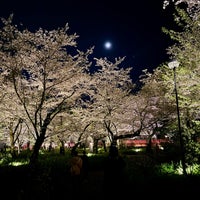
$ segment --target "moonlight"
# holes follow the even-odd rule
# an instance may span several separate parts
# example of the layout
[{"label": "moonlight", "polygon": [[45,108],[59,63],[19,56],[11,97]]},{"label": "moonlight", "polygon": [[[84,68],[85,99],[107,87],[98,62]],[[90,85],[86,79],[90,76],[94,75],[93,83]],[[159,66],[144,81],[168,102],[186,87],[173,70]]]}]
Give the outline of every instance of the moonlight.
[{"label": "moonlight", "polygon": [[107,40],[104,44],[105,49],[107,49],[108,50],[112,48],[112,43],[108,41]]}]

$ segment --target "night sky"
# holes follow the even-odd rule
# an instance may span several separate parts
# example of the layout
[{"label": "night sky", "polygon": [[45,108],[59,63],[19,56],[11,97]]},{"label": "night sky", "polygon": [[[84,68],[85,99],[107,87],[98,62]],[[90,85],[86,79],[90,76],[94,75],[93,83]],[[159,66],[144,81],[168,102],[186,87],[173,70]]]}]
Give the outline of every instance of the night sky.
[{"label": "night sky", "polygon": [[[18,25],[21,23],[31,31],[38,30],[40,27],[49,30],[56,29],[59,27],[63,27],[67,22],[70,28],[69,33],[76,33],[80,36],[77,40],[79,49],[84,51],[93,46],[95,47],[93,57],[106,57],[111,60],[117,57],[127,56],[123,65],[133,67],[133,78],[138,77],[142,70],[148,68],[150,71],[163,62],[167,60],[166,48],[172,43],[168,37],[162,32],[161,27],[168,27],[173,21],[170,12],[162,9],[162,4],[163,0],[132,0],[117,0],[55,0],[47,1],[37,0],[33,1],[1,0],[0,7],[0,17],[4,17],[7,18],[12,12],[14,15],[14,23]],[[104,45],[107,40],[111,43],[111,47],[106,49]]]}]

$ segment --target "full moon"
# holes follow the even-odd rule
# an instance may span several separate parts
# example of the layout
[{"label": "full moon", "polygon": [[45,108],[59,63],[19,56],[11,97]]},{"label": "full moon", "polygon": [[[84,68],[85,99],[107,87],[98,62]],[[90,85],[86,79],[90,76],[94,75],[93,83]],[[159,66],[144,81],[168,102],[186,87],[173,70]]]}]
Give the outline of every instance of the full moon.
[{"label": "full moon", "polygon": [[106,49],[111,49],[112,45],[112,43],[108,41],[104,43],[105,50]]}]

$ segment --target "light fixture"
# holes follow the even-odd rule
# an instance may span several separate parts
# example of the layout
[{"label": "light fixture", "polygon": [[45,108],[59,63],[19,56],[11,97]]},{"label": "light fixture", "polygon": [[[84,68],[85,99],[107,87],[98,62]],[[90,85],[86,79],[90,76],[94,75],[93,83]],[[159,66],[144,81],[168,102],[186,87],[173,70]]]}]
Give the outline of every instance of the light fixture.
[{"label": "light fixture", "polygon": [[181,124],[180,115],[179,106],[179,102],[177,89],[176,72],[176,68],[180,66],[179,65],[180,63],[176,60],[172,60],[172,61],[168,63],[168,67],[171,69],[173,69],[174,81],[174,88],[176,100],[177,115],[178,119],[178,129],[180,142],[181,154],[181,162],[184,176],[185,175],[187,175],[186,170],[185,153],[184,143],[182,135]]}]

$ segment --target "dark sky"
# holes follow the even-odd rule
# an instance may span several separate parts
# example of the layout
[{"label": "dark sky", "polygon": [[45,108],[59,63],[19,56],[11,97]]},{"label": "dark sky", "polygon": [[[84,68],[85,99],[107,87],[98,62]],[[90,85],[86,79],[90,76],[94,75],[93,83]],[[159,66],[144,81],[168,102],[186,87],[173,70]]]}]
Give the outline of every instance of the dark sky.
[{"label": "dark sky", "polygon": [[[0,7],[0,17],[8,17],[12,12],[14,15],[14,23],[17,24],[21,23],[31,31],[37,30],[39,27],[49,30],[56,29],[64,26],[67,22],[70,28],[69,33],[76,33],[80,36],[77,40],[79,49],[84,51],[90,47],[95,46],[94,52],[93,56],[98,58],[102,57],[106,57],[111,60],[116,57],[121,57],[126,56],[124,64],[125,65],[133,67],[133,76],[136,77],[140,74],[142,69],[153,69],[163,62],[167,60],[166,49],[171,43],[168,37],[161,30],[162,25],[166,27],[173,21],[170,17],[170,13],[162,9],[162,4],[163,0],[78,0],[55,0],[43,1],[34,0],[36,1],[1,0]],[[108,40],[112,43],[112,47],[109,51],[104,48],[104,42]]]}]

